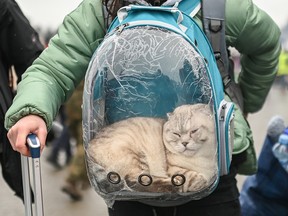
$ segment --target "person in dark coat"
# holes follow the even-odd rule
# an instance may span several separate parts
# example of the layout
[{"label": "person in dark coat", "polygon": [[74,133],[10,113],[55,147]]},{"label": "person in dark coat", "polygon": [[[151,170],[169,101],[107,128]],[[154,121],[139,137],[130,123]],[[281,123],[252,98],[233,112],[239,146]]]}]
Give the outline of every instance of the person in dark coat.
[{"label": "person in dark coat", "polygon": [[284,119],[280,116],[274,116],[269,122],[266,136],[260,154],[258,161],[258,169],[257,173],[251,176],[247,177],[243,185],[240,195],[241,210],[243,216],[288,216],[288,174],[282,166],[278,159],[274,155],[272,150],[274,145],[278,142],[279,137],[287,127]]},{"label": "person in dark coat", "polygon": [[[22,75],[27,67],[31,65],[35,58],[37,58],[44,48],[35,29],[30,24],[18,5],[14,0],[0,0],[0,162],[2,166],[2,170],[3,178],[15,193],[15,195],[23,199],[21,168],[20,154],[12,149],[7,137],[7,132],[4,126],[4,115],[11,104],[14,96],[14,88],[13,84],[17,83],[16,78],[20,81]],[[14,69],[15,75],[11,74]]]}]

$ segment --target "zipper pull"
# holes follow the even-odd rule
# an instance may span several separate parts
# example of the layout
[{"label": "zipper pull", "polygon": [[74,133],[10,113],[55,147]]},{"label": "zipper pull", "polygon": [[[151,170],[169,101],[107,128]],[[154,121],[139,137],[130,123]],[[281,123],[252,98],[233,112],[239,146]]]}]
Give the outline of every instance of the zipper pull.
[{"label": "zipper pull", "polygon": [[221,104],[220,117],[219,115],[220,118],[219,119],[220,121],[224,121],[225,117],[225,113],[227,113],[225,111],[227,107],[227,105],[225,102],[222,106]]},{"label": "zipper pull", "polygon": [[126,23],[124,24],[123,24],[119,26],[115,29],[116,33],[116,35],[120,35],[121,33],[124,29],[126,27],[130,24]]}]

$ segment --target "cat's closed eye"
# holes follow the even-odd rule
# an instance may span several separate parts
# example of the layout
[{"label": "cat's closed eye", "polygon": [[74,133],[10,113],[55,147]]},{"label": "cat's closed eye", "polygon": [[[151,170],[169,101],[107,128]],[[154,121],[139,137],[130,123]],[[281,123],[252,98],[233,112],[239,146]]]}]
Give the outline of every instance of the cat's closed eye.
[{"label": "cat's closed eye", "polygon": [[178,133],[174,132],[172,133],[178,137],[180,137],[182,136]]},{"label": "cat's closed eye", "polygon": [[190,136],[191,136],[196,133],[199,129],[198,127],[197,129],[195,129],[190,132]]}]

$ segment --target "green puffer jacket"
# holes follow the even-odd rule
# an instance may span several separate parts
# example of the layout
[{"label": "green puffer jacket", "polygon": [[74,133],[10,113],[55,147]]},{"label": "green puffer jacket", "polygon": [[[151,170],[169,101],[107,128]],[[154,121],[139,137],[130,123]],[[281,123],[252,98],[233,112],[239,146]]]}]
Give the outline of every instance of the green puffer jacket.
[{"label": "green puffer jacket", "polygon": [[[5,128],[9,129],[22,117],[29,114],[34,114],[42,116],[46,122],[49,130],[53,121],[61,104],[65,102],[71,95],[74,89],[84,77],[91,57],[93,53],[102,40],[105,34],[104,17],[103,17],[101,0],[84,0],[76,9],[66,16],[63,23],[59,28],[58,34],[52,38],[48,47],[25,73],[19,86],[18,91],[13,104],[6,114]],[[280,30],[274,22],[268,15],[253,4],[251,0],[226,0],[226,37],[227,45],[236,48],[241,54],[241,60],[242,70],[239,79],[239,83],[242,89],[244,97],[244,106],[245,112],[257,112],[262,106],[268,93],[277,72],[278,58],[280,51],[280,46],[279,42]],[[243,174],[248,174],[253,173],[256,169],[256,159],[253,144],[252,134],[247,123],[238,110],[235,119],[235,136],[234,155],[243,152],[247,149],[249,153],[247,163],[239,172]]]}]

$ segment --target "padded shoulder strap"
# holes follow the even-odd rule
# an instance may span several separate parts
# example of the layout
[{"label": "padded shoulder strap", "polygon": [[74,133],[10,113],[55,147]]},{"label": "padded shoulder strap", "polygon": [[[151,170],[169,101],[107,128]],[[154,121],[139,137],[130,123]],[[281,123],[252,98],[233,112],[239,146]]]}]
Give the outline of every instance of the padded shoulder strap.
[{"label": "padded shoulder strap", "polygon": [[216,58],[219,70],[220,70],[223,82],[228,75],[228,66],[229,66],[227,49],[226,45],[225,36],[225,6],[226,0],[202,0],[202,10],[203,26],[205,33],[211,44],[214,51],[215,57]]}]

